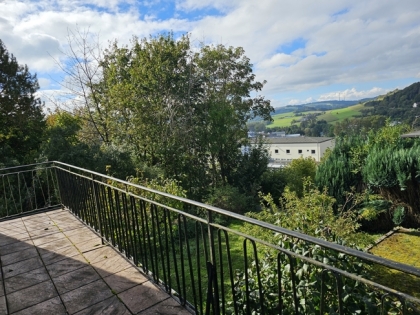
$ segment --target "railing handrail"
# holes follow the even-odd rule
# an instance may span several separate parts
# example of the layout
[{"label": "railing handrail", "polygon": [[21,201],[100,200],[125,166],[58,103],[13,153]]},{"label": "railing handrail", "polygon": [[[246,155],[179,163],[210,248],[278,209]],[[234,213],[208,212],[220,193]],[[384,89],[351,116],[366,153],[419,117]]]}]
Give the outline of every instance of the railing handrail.
[{"label": "railing handrail", "polygon": [[107,179],[118,182],[124,185],[129,185],[161,196],[166,197],[208,210],[236,219],[262,227],[270,230],[279,233],[321,246],[330,249],[374,263],[378,263],[387,267],[420,277],[420,269],[412,266],[383,258],[366,252],[328,241],[295,231],[290,230],[265,222],[239,214],[235,213],[213,206],[160,191],[116,178],[96,172],[61,162],[53,161],[50,163],[61,165],[68,167]]},{"label": "railing handrail", "polygon": [[[194,308],[202,304],[202,281],[199,285],[200,302],[196,301],[196,286],[186,300],[184,264],[189,263],[190,277],[200,278],[199,240],[201,235],[208,269],[208,292],[213,291],[213,276],[218,260],[222,260],[221,238],[225,237],[228,266],[230,275],[232,295],[234,290],[234,283],[227,235],[235,235],[243,239],[244,263],[245,276],[248,269],[247,256],[247,244],[255,259],[259,282],[260,280],[256,244],[278,251],[278,269],[280,254],[288,257],[290,266],[294,264],[292,259],[322,268],[323,278],[325,272],[370,286],[385,293],[382,298],[390,294],[401,301],[410,301],[420,305],[420,299],[400,291],[392,289],[366,277],[360,276],[359,271],[353,273],[344,268],[318,259],[282,246],[275,242],[267,241],[249,233],[216,223],[212,218],[213,214],[238,220],[284,236],[355,258],[360,262],[370,262],[408,274],[420,277],[420,269],[415,267],[373,255],[363,251],[334,243],[216,207],[110,176],[58,161],[51,161],[0,169],[0,179],[11,187],[8,177],[9,174],[16,184],[32,175],[33,181],[43,182],[48,191],[48,195],[40,195],[40,190],[33,184],[18,189],[19,195],[34,196],[33,202],[36,206],[50,204],[50,189],[55,191],[54,201],[56,205],[67,208],[87,224],[96,230],[104,240],[121,251],[138,265],[158,283],[164,284],[166,290],[174,290],[180,294],[181,304],[193,302]],[[195,235],[192,239],[196,240],[198,274],[192,274],[191,258],[184,262],[183,249],[179,251],[179,258],[182,263],[181,270],[176,265],[176,250],[167,244],[168,238],[173,242],[172,220],[184,225],[179,231],[179,244],[182,244],[181,230],[185,238],[186,257],[191,257],[187,237],[187,217],[190,223],[195,222]],[[164,264],[176,271],[176,288],[171,285]],[[21,200],[17,215],[30,211],[27,205],[29,199],[25,197],[25,205]],[[216,287],[213,296],[207,296],[207,303],[219,300]],[[263,303],[262,285],[258,282],[260,303]],[[215,249],[214,232],[218,234],[219,249]],[[291,277],[297,315],[296,288]],[[342,298],[337,277],[337,298]],[[214,277],[223,276],[223,267],[220,261],[220,273]],[[8,198],[14,198],[13,194],[7,197],[5,193],[6,210]],[[178,272],[182,272],[182,285],[179,281]],[[159,248],[162,255],[160,262],[157,257]],[[324,283],[321,278],[321,298]],[[170,259],[174,259],[174,265],[170,267]],[[177,219],[171,219],[171,213],[175,214]],[[41,196],[41,202],[36,200],[36,196]],[[208,260],[207,249],[211,255]],[[279,295],[282,290],[279,283]],[[192,208],[193,212],[184,210]],[[178,201],[173,206],[172,201]],[[201,233],[196,227],[201,227]],[[142,216],[138,221],[137,215]],[[162,238],[159,234],[164,231]],[[139,260],[140,255],[144,260]]]},{"label": "railing handrail", "polygon": [[[355,257],[362,258],[362,259],[373,263],[377,263],[396,270],[420,277],[420,269],[413,266],[390,260],[359,250],[321,239],[299,232],[290,230],[285,228],[232,212],[213,206],[189,199],[181,197],[136,184],[94,171],[89,170],[69,164],[57,161],[50,161],[48,162],[44,162],[21,166],[0,169],[0,172],[9,169],[21,168],[46,164],[50,164],[53,166],[60,165],[80,171],[119,183],[124,185],[128,185],[148,192],[173,199],[184,203],[202,208],[232,218],[236,219],[268,229],[274,232],[289,236],[349,255]],[[64,167],[62,169],[67,171]]]}]

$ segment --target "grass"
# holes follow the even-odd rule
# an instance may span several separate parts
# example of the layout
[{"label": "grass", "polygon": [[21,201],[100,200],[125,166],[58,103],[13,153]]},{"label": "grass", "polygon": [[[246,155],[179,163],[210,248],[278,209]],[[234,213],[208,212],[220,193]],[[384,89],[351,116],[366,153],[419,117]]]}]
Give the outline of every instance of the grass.
[{"label": "grass", "polygon": [[[420,268],[420,232],[416,231],[410,231],[400,230],[381,242],[370,250],[372,254],[395,261]],[[375,265],[372,270],[372,274],[374,281],[409,294],[418,298],[420,298],[420,278],[415,276],[409,275],[393,269]]]},{"label": "grass", "polygon": [[[322,114],[317,117],[318,120],[325,120],[329,123],[336,124],[334,123],[339,122],[347,118],[350,118],[361,114],[361,110],[365,107],[362,103],[348,107],[344,108],[325,111],[325,114]],[[268,128],[279,127],[287,127],[291,125],[293,120],[299,121],[303,116],[297,116],[292,112],[288,112],[290,113],[285,113],[279,114],[272,116],[274,122],[267,126]],[[316,113],[320,113],[320,111],[310,111],[302,113],[304,115]]]},{"label": "grass", "polygon": [[361,114],[361,109],[363,109],[365,105],[361,104],[356,105],[345,108],[327,111],[325,114],[318,116],[318,120],[325,120],[329,123],[333,123],[339,122],[347,118],[350,118]]}]

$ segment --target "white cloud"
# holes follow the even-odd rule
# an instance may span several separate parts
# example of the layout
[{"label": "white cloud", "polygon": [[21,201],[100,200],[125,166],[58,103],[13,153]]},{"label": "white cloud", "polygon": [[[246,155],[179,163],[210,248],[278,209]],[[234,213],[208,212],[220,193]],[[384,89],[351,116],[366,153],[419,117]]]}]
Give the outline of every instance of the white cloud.
[{"label": "white cloud", "polygon": [[38,78],[38,82],[40,86],[41,89],[49,87],[51,83],[51,80],[46,78]]},{"label": "white cloud", "polygon": [[359,91],[354,88],[348,89],[346,89],[342,91],[337,91],[323,94],[319,96],[318,101],[335,100],[357,100],[367,98],[375,97],[379,95],[385,94],[390,91],[389,89],[385,89],[377,87],[374,87],[368,90],[361,90]]},{"label": "white cloud", "polygon": [[281,53],[277,53],[270,58],[264,60],[257,64],[259,69],[263,69],[281,66],[287,67],[297,62],[300,59],[296,56],[295,56],[288,54]]},{"label": "white cloud", "polygon": [[[347,0],[336,1],[322,0],[315,1],[237,0],[230,1],[218,0],[177,0],[175,4],[178,11],[168,14],[166,18],[157,18],[153,11],[148,11],[149,7],[168,4],[163,0],[144,1],[94,0],[87,5],[85,1],[77,0],[58,1],[54,0],[6,0],[0,2],[0,37],[19,62],[28,64],[31,70],[43,72],[53,71],[55,66],[50,54],[56,59],[60,59],[60,50],[65,49],[68,30],[77,28],[100,34],[100,38],[106,45],[107,41],[117,39],[120,44],[127,44],[134,34],[140,37],[165,31],[190,32],[193,40],[243,47],[253,63],[257,79],[269,81],[262,93],[274,99],[273,104],[278,104],[279,95],[286,92],[297,93],[335,84],[348,87],[348,100],[359,93],[369,95],[369,87],[353,93],[350,87],[373,81],[381,89],[381,83],[399,79],[420,77],[420,25],[418,21],[420,10],[417,0],[406,0],[403,5],[398,0],[375,0],[362,2]],[[207,9],[217,10],[218,15],[193,17],[190,21],[177,18],[181,12],[193,16],[196,11],[202,13]],[[305,45],[296,50],[290,49],[298,38]],[[302,104],[308,96],[287,97]],[[326,92],[322,97],[329,97]],[[120,10],[122,4],[125,9]]]},{"label": "white cloud", "polygon": [[288,103],[288,105],[299,105],[303,103],[301,100],[297,99],[291,99]]}]

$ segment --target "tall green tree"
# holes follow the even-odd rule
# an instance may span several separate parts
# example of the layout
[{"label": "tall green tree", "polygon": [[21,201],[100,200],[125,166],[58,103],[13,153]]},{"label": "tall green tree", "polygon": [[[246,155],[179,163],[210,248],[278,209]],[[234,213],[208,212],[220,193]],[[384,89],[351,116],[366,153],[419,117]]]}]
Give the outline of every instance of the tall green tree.
[{"label": "tall green tree", "polygon": [[258,94],[262,89],[265,82],[256,81],[249,58],[246,57],[243,48],[226,47],[222,45],[215,46],[204,46],[196,56],[198,72],[201,79],[203,92],[201,100],[202,104],[198,115],[201,117],[202,125],[200,136],[201,141],[207,146],[206,150],[208,153],[213,183],[217,184],[229,182],[233,173],[241,146],[248,145],[246,122],[257,116],[261,117],[266,121],[271,121],[270,113],[275,110],[271,107],[269,100]]},{"label": "tall green tree", "polygon": [[272,108],[269,101],[258,95],[264,84],[255,80],[250,61],[244,54],[243,49],[221,46],[203,46],[197,53],[191,49],[189,39],[186,35],[175,41],[172,34],[140,39],[134,38],[131,47],[120,47],[115,42],[105,53],[101,65],[103,69],[103,78],[96,86],[101,92],[101,103],[109,107],[107,111],[113,118],[115,133],[109,138],[131,146],[138,160],[163,169],[167,177],[179,179],[189,191],[190,196],[201,197],[209,188],[233,183],[241,152],[240,147],[247,144],[247,120],[258,115],[269,121]]},{"label": "tall green tree", "polygon": [[39,88],[39,86],[36,74],[31,74],[26,65],[20,65],[14,56],[9,53],[4,43],[0,39],[0,156],[1,154],[0,164],[7,165],[31,163],[36,156],[42,139],[42,135],[45,127],[44,116],[42,110],[42,102],[36,94]]}]

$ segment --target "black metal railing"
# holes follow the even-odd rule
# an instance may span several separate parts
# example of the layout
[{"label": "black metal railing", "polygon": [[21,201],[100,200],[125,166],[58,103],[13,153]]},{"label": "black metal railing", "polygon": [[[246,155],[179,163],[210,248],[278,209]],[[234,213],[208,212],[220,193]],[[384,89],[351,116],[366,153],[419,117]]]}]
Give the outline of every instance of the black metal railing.
[{"label": "black metal railing", "polygon": [[54,165],[50,163],[41,163],[0,169],[0,218],[7,218],[24,214],[24,213],[61,207]]},{"label": "black metal railing", "polygon": [[123,253],[165,290],[193,312],[200,314],[420,314],[420,301],[414,292],[404,293],[404,288],[389,288],[371,279],[371,272],[376,265],[420,279],[420,269],[381,258],[368,253],[286,229],[218,208],[137,185],[59,162],[52,162],[17,168],[0,170],[2,195],[1,216],[8,217],[30,211],[50,208],[59,204],[68,209],[102,236],[103,240]]}]

